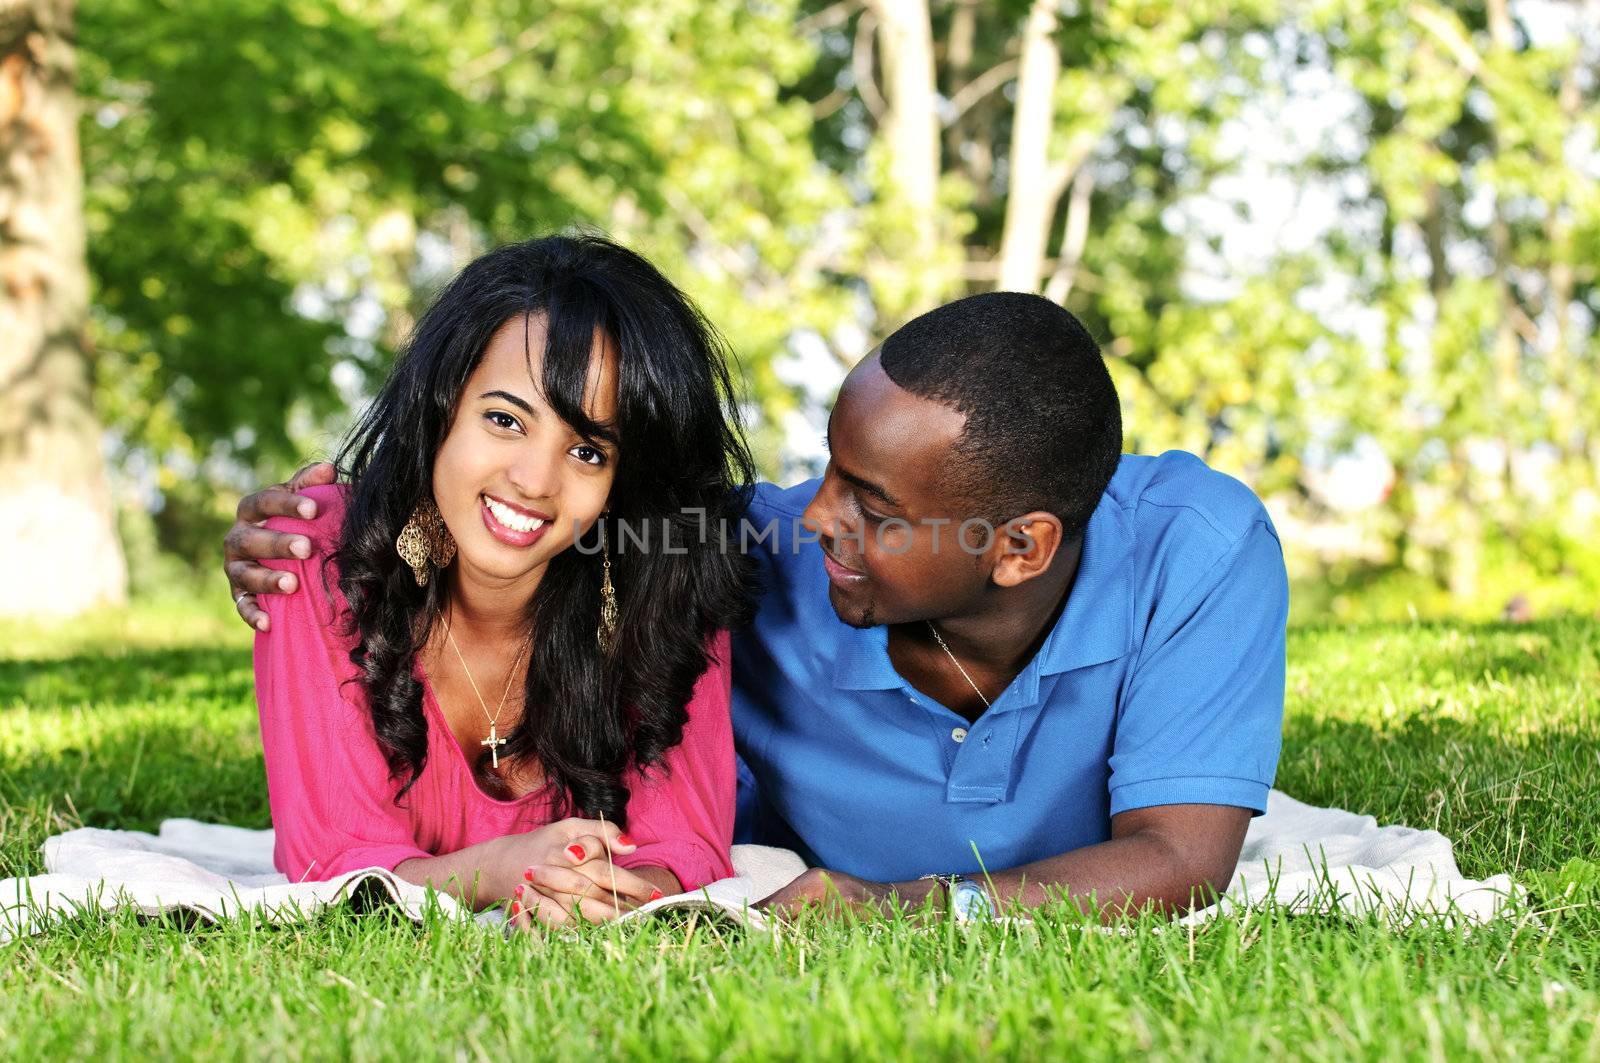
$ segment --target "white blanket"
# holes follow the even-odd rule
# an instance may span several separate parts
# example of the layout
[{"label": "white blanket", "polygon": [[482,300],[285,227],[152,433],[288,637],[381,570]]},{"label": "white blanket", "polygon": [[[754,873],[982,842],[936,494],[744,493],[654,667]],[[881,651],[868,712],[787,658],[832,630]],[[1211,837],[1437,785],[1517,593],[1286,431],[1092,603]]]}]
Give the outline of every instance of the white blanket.
[{"label": "white blanket", "polygon": [[[412,919],[420,920],[430,902],[453,914],[465,911],[448,896],[432,894],[379,868],[352,872],[326,882],[292,883],[272,869],[273,833],[173,818],[162,823],[159,834],[84,828],[47,839],[44,848],[46,875],[0,880],[0,942],[45,929],[51,922],[91,909],[131,908],[152,916],[181,909],[206,923],[249,911],[276,923],[298,921],[329,905],[347,902],[358,887],[385,895]],[[1273,790],[1266,814],[1252,821],[1231,886],[1220,903],[1186,916],[1181,922],[1201,922],[1241,907],[1274,904],[1295,912],[1376,913],[1401,922],[1423,915],[1477,923],[1499,916],[1518,891],[1506,874],[1479,882],[1461,877],[1449,840],[1438,832],[1377,824],[1373,817],[1308,806]],[[736,914],[781,887],[805,868],[793,852],[757,846],[734,846],[733,861],[737,877],[712,884],[703,891],[653,902],[637,915],[668,907],[713,907]],[[476,917],[490,924],[502,921],[497,911]],[[747,912],[753,926],[766,925],[759,913]]]}]

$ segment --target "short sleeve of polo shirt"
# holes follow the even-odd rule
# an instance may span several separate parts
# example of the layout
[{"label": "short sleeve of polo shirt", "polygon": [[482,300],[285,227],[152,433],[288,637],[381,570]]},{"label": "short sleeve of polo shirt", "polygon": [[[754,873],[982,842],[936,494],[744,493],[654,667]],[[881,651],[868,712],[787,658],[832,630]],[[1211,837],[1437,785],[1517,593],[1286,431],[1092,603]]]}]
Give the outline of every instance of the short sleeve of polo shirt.
[{"label": "short sleeve of polo shirt", "polygon": [[1264,813],[1281,746],[1288,590],[1280,543],[1268,522],[1255,522],[1171,608],[1157,608],[1136,661],[1116,727],[1110,764],[1110,814],[1166,804],[1224,804]]}]

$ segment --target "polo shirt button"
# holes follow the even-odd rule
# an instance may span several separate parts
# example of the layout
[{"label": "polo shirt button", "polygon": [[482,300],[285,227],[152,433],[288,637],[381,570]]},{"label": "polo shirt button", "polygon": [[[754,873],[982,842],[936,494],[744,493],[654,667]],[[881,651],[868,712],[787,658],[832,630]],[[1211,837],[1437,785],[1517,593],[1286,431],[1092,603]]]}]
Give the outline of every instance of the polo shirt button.
[{"label": "polo shirt button", "polygon": [[964,742],[968,734],[967,728],[957,727],[951,731],[951,739],[958,744]]}]

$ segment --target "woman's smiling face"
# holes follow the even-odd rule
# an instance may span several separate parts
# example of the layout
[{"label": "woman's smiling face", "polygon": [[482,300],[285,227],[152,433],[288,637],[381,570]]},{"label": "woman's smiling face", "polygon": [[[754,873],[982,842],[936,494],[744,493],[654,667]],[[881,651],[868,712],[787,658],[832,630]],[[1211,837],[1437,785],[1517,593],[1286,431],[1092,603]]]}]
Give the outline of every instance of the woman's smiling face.
[{"label": "woman's smiling face", "polygon": [[[462,574],[484,582],[525,586],[531,594],[549,560],[570,545],[604,510],[616,472],[617,448],[603,440],[586,440],[556,414],[545,399],[540,377],[547,323],[541,313],[508,319],[495,333],[466,385],[433,467],[433,492],[443,520],[457,543]],[[617,350],[610,339],[597,331],[584,398],[585,413],[600,425],[614,425],[617,405]]]}]

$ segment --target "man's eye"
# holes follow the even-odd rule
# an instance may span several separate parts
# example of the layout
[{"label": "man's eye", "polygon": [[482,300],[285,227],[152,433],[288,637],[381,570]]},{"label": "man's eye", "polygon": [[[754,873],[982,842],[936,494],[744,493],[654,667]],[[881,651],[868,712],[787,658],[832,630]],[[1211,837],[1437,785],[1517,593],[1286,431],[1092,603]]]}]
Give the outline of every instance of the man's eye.
[{"label": "man's eye", "polygon": [[863,519],[871,523],[881,523],[888,518],[885,515],[877,513],[866,507],[857,495],[853,500],[856,509]]}]

